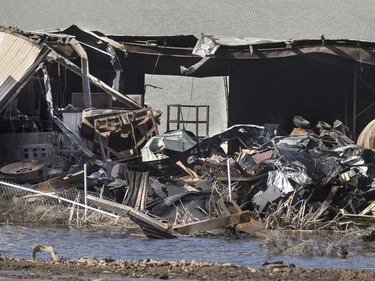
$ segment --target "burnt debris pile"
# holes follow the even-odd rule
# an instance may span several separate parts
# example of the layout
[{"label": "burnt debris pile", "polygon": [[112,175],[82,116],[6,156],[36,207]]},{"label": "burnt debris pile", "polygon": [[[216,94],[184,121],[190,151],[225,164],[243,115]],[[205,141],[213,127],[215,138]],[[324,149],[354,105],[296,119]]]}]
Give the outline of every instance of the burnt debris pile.
[{"label": "burnt debris pile", "polygon": [[[360,148],[346,134],[348,129],[338,120],[331,125],[321,121],[314,127],[300,119],[294,118],[296,127],[289,136],[277,136],[264,127],[253,125],[236,125],[221,133],[198,141],[190,132],[180,130],[153,136],[139,148],[139,157],[128,157],[125,161],[119,160],[121,153],[115,154],[116,159],[110,160],[105,158],[107,146],[98,138],[93,138],[98,147],[98,154],[104,157],[88,160],[85,185],[90,194],[85,203],[116,214],[125,214],[138,224],[150,238],[172,238],[177,234],[194,235],[219,229],[229,229],[237,233],[243,232],[254,235],[260,235],[268,229],[287,229],[310,230],[330,229],[337,230],[346,228],[352,224],[370,226],[374,218],[372,214],[375,196],[374,169],[373,165],[375,157],[374,150]],[[79,164],[58,177],[32,185],[33,189],[46,192],[50,191],[62,194],[61,190],[83,190],[84,172]],[[94,130],[92,135],[103,136],[104,132]],[[123,147],[121,151],[126,151],[128,156],[131,150]]]},{"label": "burnt debris pile", "polygon": [[[164,150],[159,152],[161,159],[147,162],[129,163],[126,168],[141,172],[147,171],[153,179],[149,187],[149,194],[147,205],[149,211],[171,222],[178,223],[187,223],[224,216],[230,214],[224,206],[228,201],[233,211],[233,204],[238,208],[234,213],[249,212],[251,217],[263,222],[266,228],[313,229],[339,229],[347,225],[342,217],[352,222],[366,225],[372,222],[362,218],[371,212],[374,189],[373,177],[374,171],[373,165],[374,155],[372,150],[360,148],[346,134],[348,129],[338,120],[332,125],[320,121],[314,129],[298,127],[288,136],[274,136],[263,127],[248,125],[240,125],[232,127],[223,133],[203,140],[185,151],[175,152],[167,145],[163,145]],[[238,145],[242,147],[234,153],[224,153],[221,145],[225,143],[229,146],[229,151]]]}]

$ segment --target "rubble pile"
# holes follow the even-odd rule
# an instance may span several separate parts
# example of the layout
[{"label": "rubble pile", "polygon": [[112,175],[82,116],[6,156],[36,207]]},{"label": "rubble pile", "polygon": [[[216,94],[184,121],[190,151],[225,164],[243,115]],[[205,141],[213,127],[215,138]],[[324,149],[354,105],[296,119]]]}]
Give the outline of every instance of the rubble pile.
[{"label": "rubble pile", "polygon": [[[360,148],[346,134],[348,129],[338,120],[332,126],[321,121],[312,129],[310,124],[295,118],[296,127],[290,135],[284,136],[275,135],[264,127],[253,125],[236,125],[221,133],[198,141],[190,132],[176,131],[152,137],[142,148],[141,157],[124,161],[91,159],[88,163],[87,185],[90,192],[96,191],[102,199],[88,198],[94,202],[101,200],[113,209],[120,213],[125,210],[132,220],[139,224],[147,235],[152,238],[175,237],[176,233],[190,235],[226,228],[255,235],[260,233],[262,229],[296,229],[300,230],[339,229],[347,228],[352,223],[368,226],[372,223],[370,213],[373,207],[375,184],[373,180],[375,156],[373,150]],[[47,187],[56,192],[61,186],[65,189],[82,189],[83,171],[71,172],[49,182]],[[35,188],[46,188],[46,184],[38,183]],[[343,221],[343,217],[351,221]]]},{"label": "rubble pile", "polygon": [[[373,182],[372,177],[374,173],[372,165],[374,154],[372,150],[362,149],[346,136],[346,127],[338,120],[331,126],[324,122],[319,122],[314,130],[297,127],[290,136],[273,136],[263,127],[248,125],[234,126],[223,133],[206,139],[189,149],[174,154],[162,160],[138,163],[139,166],[130,164],[127,168],[150,171],[150,176],[154,178],[149,188],[148,210],[172,222],[178,211],[188,212],[196,219],[211,218],[218,214],[212,214],[212,202],[225,201],[235,201],[242,211],[249,210],[253,216],[266,222],[269,228],[281,227],[301,229],[318,229],[339,227],[340,208],[356,215],[366,208],[372,200]],[[243,147],[239,153],[225,154],[219,145],[227,141],[238,141]],[[183,168],[179,169],[176,163],[181,163]]]},{"label": "rubble pile", "polygon": [[[275,136],[264,127],[252,125],[237,125],[220,134],[204,139],[197,143],[185,132],[174,132],[154,137],[147,143],[142,151],[142,155],[146,155],[143,160],[123,163],[99,162],[99,166],[105,174],[105,183],[98,177],[96,185],[106,189],[108,197],[120,203],[129,202],[130,193],[139,198],[141,193],[142,202],[132,206],[145,206],[138,209],[158,217],[174,225],[183,225],[209,220],[247,211],[246,216],[264,222],[266,228],[313,229],[338,229],[342,226],[339,219],[346,213],[359,214],[370,205],[374,197],[373,166],[374,154],[372,150],[359,148],[346,134],[347,128],[338,120],[332,126],[320,121],[314,129],[298,127],[288,136]],[[240,151],[233,153],[225,153],[221,146],[225,143],[233,147],[237,144],[241,146]],[[201,225],[188,233],[205,229]],[[231,209],[236,208],[235,213],[224,206],[229,202]],[[224,223],[223,226],[234,226],[238,223]],[[147,155],[152,155],[149,162]]]}]

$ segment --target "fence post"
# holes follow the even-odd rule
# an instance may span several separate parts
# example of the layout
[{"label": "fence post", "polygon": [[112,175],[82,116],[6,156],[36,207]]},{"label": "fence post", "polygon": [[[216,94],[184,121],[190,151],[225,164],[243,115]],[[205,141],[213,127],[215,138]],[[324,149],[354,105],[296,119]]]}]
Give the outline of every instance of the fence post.
[{"label": "fence post", "polygon": [[84,204],[85,206],[84,217],[86,221],[87,215],[87,165],[85,162],[84,167]]},{"label": "fence post", "polygon": [[230,160],[228,157],[227,161],[227,165],[228,181],[229,197],[229,201],[232,202],[232,193],[231,180],[230,165]]}]

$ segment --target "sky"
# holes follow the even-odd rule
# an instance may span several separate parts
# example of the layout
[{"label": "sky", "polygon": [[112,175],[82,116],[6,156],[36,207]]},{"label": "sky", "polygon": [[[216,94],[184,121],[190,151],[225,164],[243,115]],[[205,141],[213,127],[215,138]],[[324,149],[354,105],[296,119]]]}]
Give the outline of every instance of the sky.
[{"label": "sky", "polygon": [[375,6],[373,0],[313,0],[245,0],[231,1],[217,0],[213,1],[203,0],[192,0],[186,1],[164,0],[155,1],[147,0],[114,0],[110,1],[96,0],[11,0],[0,0],[0,25],[7,26],[16,26],[25,30],[32,30],[64,28],[72,24],[76,24],[85,29],[101,31],[105,33],[131,35],[170,35],[189,34],[198,35],[202,33],[223,36],[248,37],[256,37],[276,39],[296,39],[319,38],[324,34],[327,39],[355,39],[375,42]]}]

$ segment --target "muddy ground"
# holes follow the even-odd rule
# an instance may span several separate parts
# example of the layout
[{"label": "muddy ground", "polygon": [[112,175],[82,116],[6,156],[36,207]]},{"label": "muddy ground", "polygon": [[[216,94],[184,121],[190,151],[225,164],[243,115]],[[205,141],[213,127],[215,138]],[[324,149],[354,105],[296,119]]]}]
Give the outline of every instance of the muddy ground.
[{"label": "muddy ground", "polygon": [[114,280],[130,278],[171,279],[196,280],[305,280],[375,280],[375,271],[369,270],[329,269],[306,269],[294,267],[293,265],[284,265],[284,267],[274,267],[251,268],[229,264],[222,264],[191,261],[165,261],[147,260],[139,261],[85,258],[55,262],[47,260],[41,260],[35,261],[24,259],[18,259],[0,256],[0,278],[6,278],[36,280]]}]

